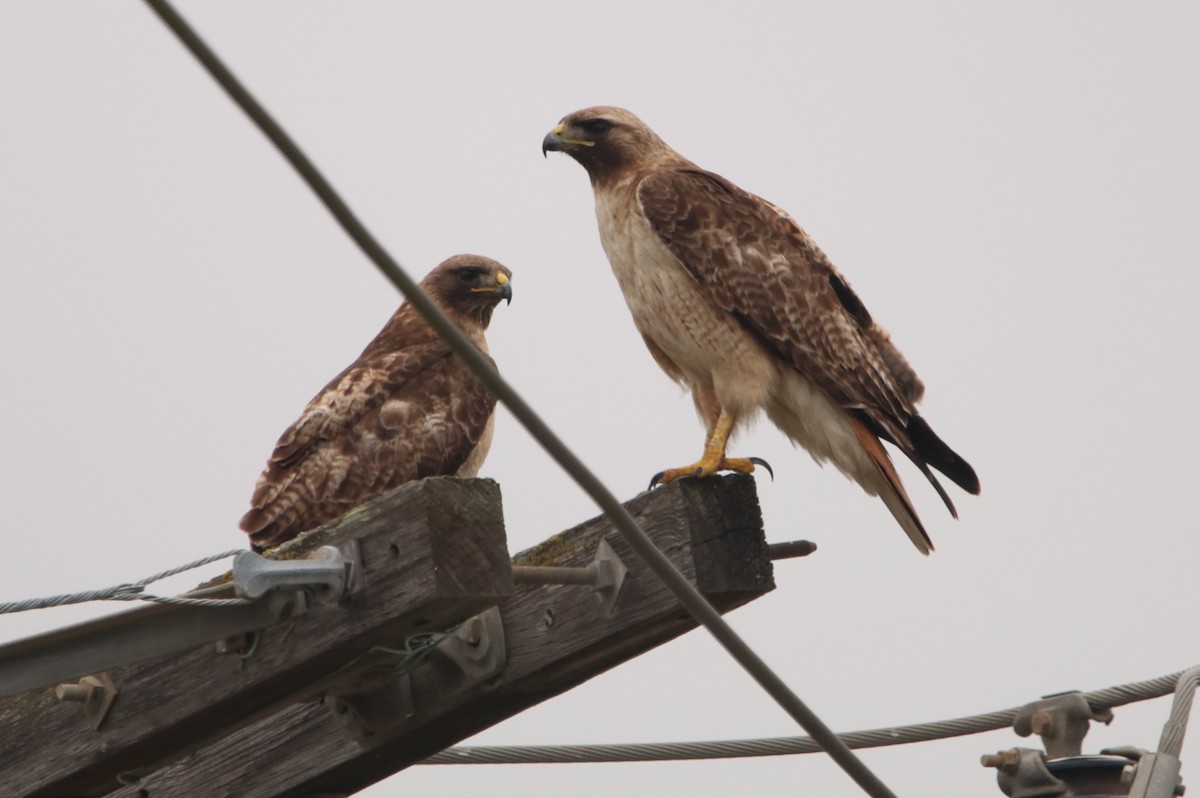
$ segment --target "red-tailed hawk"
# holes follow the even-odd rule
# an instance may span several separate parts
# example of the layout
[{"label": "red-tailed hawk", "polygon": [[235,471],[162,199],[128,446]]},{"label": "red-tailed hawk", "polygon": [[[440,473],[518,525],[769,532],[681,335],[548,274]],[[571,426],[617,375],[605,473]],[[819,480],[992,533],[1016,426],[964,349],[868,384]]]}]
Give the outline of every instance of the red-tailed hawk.
[{"label": "red-tailed hawk", "polygon": [[[411,305],[404,302],[358,358],[313,398],[301,415],[281,436],[253,492],[250,509],[239,522],[257,551],[274,546],[336,518],[356,506],[409,481],[440,475],[475,476],[487,453],[493,433],[495,399]],[[499,300],[511,300],[511,271],[496,261],[476,255],[458,255],[440,263],[419,285],[483,353],[488,351],[484,333]]]},{"label": "red-tailed hawk", "polygon": [[920,552],[928,553],[933,547],[880,440],[894,444],[925,474],[956,518],[954,506],[930,470],[936,468],[971,494],[980,492],[974,470],[938,438],[914,408],[924,392],[920,380],[838,271],[788,213],[679,155],[632,113],[616,107],[593,107],[568,115],[544,138],[543,149],[567,152],[587,170],[594,190],[601,241],[638,329],[656,362],[669,376],[689,388],[708,435],[700,461],[657,474],[652,484],[688,476],[709,476],[721,470],[751,472],[757,459],[726,459],[729,434],[760,410],[819,463],[830,461],[870,494],[880,496]]}]

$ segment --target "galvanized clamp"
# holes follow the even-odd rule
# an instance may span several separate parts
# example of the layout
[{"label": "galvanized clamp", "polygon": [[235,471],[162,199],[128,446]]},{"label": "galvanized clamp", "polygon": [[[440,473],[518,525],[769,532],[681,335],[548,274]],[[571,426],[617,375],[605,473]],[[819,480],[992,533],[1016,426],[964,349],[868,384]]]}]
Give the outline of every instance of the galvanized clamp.
[{"label": "galvanized clamp", "polygon": [[310,560],[269,560],[254,552],[248,551],[238,554],[233,563],[232,574],[237,596],[256,600],[271,591],[289,589],[309,589],[318,602],[334,604],[357,590],[361,571],[356,541],[350,541],[341,547],[325,546],[319,548]]}]

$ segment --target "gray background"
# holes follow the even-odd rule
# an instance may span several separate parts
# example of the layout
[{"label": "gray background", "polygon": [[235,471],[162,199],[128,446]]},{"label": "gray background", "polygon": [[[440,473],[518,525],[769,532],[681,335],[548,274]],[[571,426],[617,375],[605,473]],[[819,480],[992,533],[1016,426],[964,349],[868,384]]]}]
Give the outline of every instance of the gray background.
[{"label": "gray background", "polygon": [[[953,523],[915,470],[899,465],[938,549],[928,560],[916,554],[883,506],[761,425],[732,448],[770,460],[777,478],[758,482],[769,537],[818,541],[818,555],[777,565],[778,591],[730,616],[735,626],[835,730],[933,720],[1016,705],[1056,690],[1098,688],[1184,669],[1200,659],[1189,613],[1196,605],[1197,400],[1194,238],[1200,206],[1200,7],[1190,3],[887,4],[385,3],[184,2],[180,7],[311,155],[399,260],[418,277],[449,254],[474,250],[513,268],[515,302],[497,311],[489,338],[499,367],[619,496],[633,497],[656,470],[694,460],[703,441],[689,401],[657,370],[633,329],[598,242],[586,174],[566,157],[541,158],[539,140],[563,114],[597,102],[630,107],[682,153],[791,211],[838,265],[927,382],[926,418],[981,474],[983,496],[955,495],[963,519]],[[245,541],[235,525],[274,440],[315,392],[359,352],[399,302],[396,293],[366,262],[277,155],[141,3],[6,3],[0,7],[0,400],[6,424],[0,471],[3,600],[117,584]],[[799,730],[706,635],[696,632],[476,738],[489,744],[652,741],[791,735]],[[861,793],[823,755],[792,758],[653,765],[415,768],[362,793],[377,796],[490,789],[497,795],[730,794],[856,796]],[[505,413],[483,473],[502,483],[512,551],[531,545],[597,511]],[[977,756],[1023,742],[1005,730],[982,737],[867,752],[863,757],[899,795],[1000,795]],[[1091,733],[1084,750],[1125,743],[1154,748],[1169,705],[1162,701],[1119,710],[1114,725]],[[0,640],[21,637],[114,608],[93,606],[0,617]],[[1200,732],[1184,748],[1184,776],[1200,781]]]}]

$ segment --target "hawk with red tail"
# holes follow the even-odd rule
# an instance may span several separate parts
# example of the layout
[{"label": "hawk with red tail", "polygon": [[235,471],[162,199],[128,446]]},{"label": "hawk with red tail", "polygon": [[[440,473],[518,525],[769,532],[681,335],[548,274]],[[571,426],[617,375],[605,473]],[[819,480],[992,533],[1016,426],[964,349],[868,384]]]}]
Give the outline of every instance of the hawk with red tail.
[{"label": "hawk with red tail", "polygon": [[972,495],[980,492],[975,470],[938,437],[915,409],[925,389],[910,366],[846,281],[788,213],[679,155],[632,113],[616,107],[593,107],[567,115],[543,140],[543,151],[564,151],[587,169],[594,190],[601,241],[639,332],[657,363],[668,375],[688,388],[708,433],[703,455],[696,463],[658,473],[651,484],[726,470],[750,472],[759,459],[726,457],[726,444],[733,431],[761,411],[820,463],[831,462],[870,494],[880,497],[920,552],[930,553],[931,542],[881,441],[893,444],[920,468],[956,518],[955,507],[931,470],[935,468]]}]

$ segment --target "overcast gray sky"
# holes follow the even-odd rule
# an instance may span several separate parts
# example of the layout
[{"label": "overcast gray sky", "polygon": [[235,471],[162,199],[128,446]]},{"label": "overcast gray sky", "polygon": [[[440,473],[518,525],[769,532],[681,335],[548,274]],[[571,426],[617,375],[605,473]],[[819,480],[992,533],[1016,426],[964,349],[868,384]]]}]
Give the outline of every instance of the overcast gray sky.
[{"label": "overcast gray sky", "polygon": [[[732,448],[771,461],[776,481],[758,480],[768,538],[817,540],[817,555],[776,565],[777,591],[730,616],[731,622],[832,727],[839,731],[934,720],[1017,705],[1059,689],[1092,689],[1160,675],[1200,662],[1191,614],[1199,601],[1197,513],[1196,233],[1200,210],[1200,6],[1190,3],[438,3],[192,2],[179,7],[303,146],[396,258],[417,277],[453,252],[481,252],[513,269],[515,302],[496,311],[489,339],[499,367],[619,496],[634,497],[658,469],[694,460],[704,441],[689,400],[657,370],[633,328],[598,241],[587,176],[567,157],[541,158],[541,137],[565,113],[597,103],[628,106],[685,155],[790,211],[835,262],[926,381],[925,417],[980,473],[982,497],[955,494],[962,520],[953,522],[916,471],[899,464],[938,551],[919,557],[881,503],[795,450],[764,422]],[[318,389],[358,353],[400,301],[284,163],[140,2],[8,2],[0,6],[0,254],[0,357],[6,434],[0,472],[5,600],[112,585],[245,542],[235,525],[274,440]],[[693,633],[479,736],[487,744],[654,741],[779,736],[800,731],[704,633]],[[413,768],[362,793],[373,797],[489,789],[495,795],[721,794],[839,798],[862,794],[824,755],[656,765]],[[483,473],[502,484],[511,550],[518,551],[598,512],[505,413]],[[1007,731],[862,754],[898,795],[1000,795],[978,755],[1029,742]],[[1168,702],[1127,707],[1085,741],[1086,752],[1123,743],[1155,748]],[[0,617],[0,640],[13,639],[120,607],[86,607]],[[1200,782],[1200,731],[1184,748],[1184,779]]]}]

